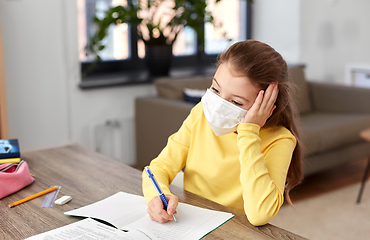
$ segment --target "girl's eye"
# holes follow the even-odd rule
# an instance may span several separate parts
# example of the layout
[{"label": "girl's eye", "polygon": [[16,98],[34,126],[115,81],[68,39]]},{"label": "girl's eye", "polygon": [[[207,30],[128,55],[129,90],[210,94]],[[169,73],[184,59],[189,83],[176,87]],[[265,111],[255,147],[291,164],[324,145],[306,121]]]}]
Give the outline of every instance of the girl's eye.
[{"label": "girl's eye", "polygon": [[238,106],[242,106],[242,104],[238,102],[233,100],[232,103]]},{"label": "girl's eye", "polygon": [[218,94],[219,92],[216,88],[212,87],[212,89],[211,87],[212,91]]}]

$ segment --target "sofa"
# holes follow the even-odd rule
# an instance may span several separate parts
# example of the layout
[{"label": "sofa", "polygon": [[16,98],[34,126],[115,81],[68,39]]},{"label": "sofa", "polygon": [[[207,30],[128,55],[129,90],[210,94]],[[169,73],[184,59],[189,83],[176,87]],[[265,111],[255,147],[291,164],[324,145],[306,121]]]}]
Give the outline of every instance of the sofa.
[{"label": "sofa", "polygon": [[[305,156],[303,166],[305,176],[320,172],[349,161],[362,158],[370,155],[370,144],[360,138],[359,133],[362,129],[370,128],[370,89],[361,88],[308,81],[305,76],[303,64],[289,67],[291,81],[295,83],[296,87],[293,99],[296,103],[299,113],[299,120]],[[154,84],[158,95],[154,97],[140,97],[135,100],[135,115],[137,168],[141,169],[157,156],[166,144],[169,136],[178,130],[182,123],[195,103],[184,100],[184,89],[205,89],[211,86],[212,76],[183,79],[177,79],[163,78],[155,80]]]}]

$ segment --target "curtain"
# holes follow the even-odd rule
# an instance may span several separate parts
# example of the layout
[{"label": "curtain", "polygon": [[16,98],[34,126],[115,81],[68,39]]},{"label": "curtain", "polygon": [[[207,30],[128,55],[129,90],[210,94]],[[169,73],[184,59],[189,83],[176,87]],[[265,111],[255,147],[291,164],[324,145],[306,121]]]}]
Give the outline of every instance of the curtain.
[{"label": "curtain", "polygon": [[1,32],[0,35],[0,139],[7,139],[8,137],[8,130],[7,117],[6,104],[5,85],[5,76],[4,71],[3,56],[2,41]]}]

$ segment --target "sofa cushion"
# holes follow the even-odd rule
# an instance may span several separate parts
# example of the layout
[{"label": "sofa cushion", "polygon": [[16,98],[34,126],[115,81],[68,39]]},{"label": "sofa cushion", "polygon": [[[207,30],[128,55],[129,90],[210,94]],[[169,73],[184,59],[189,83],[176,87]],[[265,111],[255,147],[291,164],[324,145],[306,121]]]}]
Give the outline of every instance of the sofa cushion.
[{"label": "sofa cushion", "polygon": [[199,103],[206,92],[206,90],[205,89],[199,90],[201,89],[196,89],[184,88],[183,93],[184,97],[184,101],[187,102],[195,104]]},{"label": "sofa cushion", "polygon": [[185,88],[193,89],[197,89],[204,90],[210,87],[212,82],[213,77],[212,76],[209,76],[205,77],[198,77],[183,79],[174,79],[164,78],[158,79],[153,83],[155,84],[158,95],[160,97],[173,100],[184,100],[184,96],[183,92]]},{"label": "sofa cushion", "polygon": [[305,155],[312,155],[324,152],[324,151],[338,149],[345,146],[358,143],[363,140],[359,136],[359,132],[362,130],[370,127],[370,114],[350,114],[328,113],[314,113],[307,115],[301,117],[302,141],[305,145]]},{"label": "sofa cushion", "polygon": [[299,113],[302,115],[306,114],[312,111],[312,107],[309,93],[308,89],[308,85],[304,74],[304,66],[293,66],[289,68],[290,79],[296,86],[293,96],[293,98],[296,104]]}]

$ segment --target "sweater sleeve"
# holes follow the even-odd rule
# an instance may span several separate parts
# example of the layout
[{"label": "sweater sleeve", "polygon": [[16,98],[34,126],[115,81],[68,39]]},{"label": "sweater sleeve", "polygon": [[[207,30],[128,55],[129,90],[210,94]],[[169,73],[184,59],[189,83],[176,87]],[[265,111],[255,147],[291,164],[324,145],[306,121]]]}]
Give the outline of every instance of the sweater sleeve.
[{"label": "sweater sleeve", "polygon": [[[158,156],[158,157],[152,160],[149,166],[152,172],[165,195],[171,194],[169,189],[169,185],[173,180],[177,174],[185,165],[189,149],[190,142],[191,136],[191,130],[190,130],[197,120],[200,113],[199,104],[193,108],[188,116],[183,123],[179,130],[168,138],[167,144]],[[153,185],[144,170],[142,176],[143,183],[142,187],[144,196],[147,202],[148,202],[154,197],[158,195]]]},{"label": "sweater sleeve", "polygon": [[266,224],[276,215],[284,201],[284,189],[286,178],[292,155],[296,145],[296,139],[291,133],[287,134],[288,130],[284,128],[285,131],[276,134],[267,141],[269,145],[263,146],[260,145],[261,139],[259,135],[260,127],[255,124],[243,123],[238,125],[238,139],[237,143],[240,151],[239,159],[241,168],[240,179],[243,191],[244,209],[248,219],[253,225],[257,226]]}]

